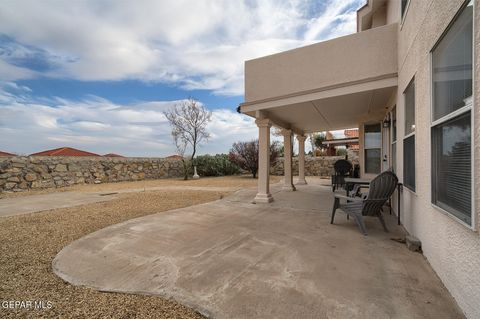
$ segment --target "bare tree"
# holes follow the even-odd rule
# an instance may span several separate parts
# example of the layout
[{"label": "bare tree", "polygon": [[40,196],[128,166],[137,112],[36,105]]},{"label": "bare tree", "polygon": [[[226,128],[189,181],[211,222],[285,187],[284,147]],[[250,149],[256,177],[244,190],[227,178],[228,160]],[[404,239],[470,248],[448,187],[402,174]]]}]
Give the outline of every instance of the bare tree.
[{"label": "bare tree", "polygon": [[271,132],[273,136],[283,136],[282,129],[278,127],[273,127],[272,132]]},{"label": "bare tree", "polygon": [[[198,147],[202,142],[207,141],[210,135],[206,130],[206,126],[211,120],[211,112],[209,111],[197,101],[191,98],[176,105],[171,110],[163,112],[168,120],[172,129],[172,136],[178,152],[182,150],[183,154],[179,154],[185,158],[184,155],[189,144],[193,150],[189,161],[193,166],[193,161]],[[188,180],[188,168],[184,173],[184,178]]]},{"label": "bare tree", "polygon": [[[233,144],[229,154],[229,159],[243,169],[248,171],[252,173],[254,179],[256,177],[258,170],[259,146],[259,141],[257,139],[249,142],[237,142]],[[275,161],[278,156],[280,152],[280,148],[278,142],[274,142],[270,144],[270,160],[271,162]]]},{"label": "bare tree", "polygon": [[308,133],[309,140],[311,147],[312,156],[315,157],[316,157],[315,146],[315,133],[310,133],[309,135]]}]

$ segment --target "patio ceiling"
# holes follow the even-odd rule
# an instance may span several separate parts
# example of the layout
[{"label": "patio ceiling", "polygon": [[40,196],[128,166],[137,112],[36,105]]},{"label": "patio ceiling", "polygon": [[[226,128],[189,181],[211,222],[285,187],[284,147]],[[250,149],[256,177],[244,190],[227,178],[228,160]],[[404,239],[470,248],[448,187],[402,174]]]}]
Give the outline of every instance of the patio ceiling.
[{"label": "patio ceiling", "polygon": [[297,134],[330,130],[336,130],[357,127],[358,123],[378,120],[382,119],[385,113],[385,106],[396,90],[396,86],[365,91],[318,99],[262,109],[245,113],[251,116],[258,117],[260,111],[262,116],[272,120],[276,126],[287,128],[294,130]]}]

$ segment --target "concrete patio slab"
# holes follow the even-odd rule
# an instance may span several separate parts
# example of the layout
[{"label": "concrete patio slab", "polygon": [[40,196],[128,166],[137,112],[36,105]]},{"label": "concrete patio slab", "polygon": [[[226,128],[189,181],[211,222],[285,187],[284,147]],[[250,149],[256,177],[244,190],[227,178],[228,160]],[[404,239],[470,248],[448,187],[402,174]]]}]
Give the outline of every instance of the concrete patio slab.
[{"label": "concrete patio slab", "polygon": [[405,246],[389,239],[404,236],[403,229],[395,225],[395,218],[386,218],[390,233],[384,233],[377,219],[367,219],[366,224],[370,236],[363,236],[352,221],[339,213],[334,225],[329,225],[329,213],[333,200],[329,187],[314,184],[309,178],[309,185],[299,186],[297,192],[284,192],[274,187],[274,202],[270,204],[251,204],[256,190],[243,190],[219,201],[138,218],[100,230],[76,241],[62,250],[53,261],[53,271],[67,282],[104,291],[152,294],[175,299],[213,318],[464,318],[454,301],[421,254],[410,252]]},{"label": "concrete patio slab", "polygon": [[99,193],[64,192],[34,195],[33,195],[0,199],[0,217],[5,217],[31,213],[53,209],[70,207],[87,204],[98,202],[108,201],[117,198],[114,194],[112,195],[104,196]]}]

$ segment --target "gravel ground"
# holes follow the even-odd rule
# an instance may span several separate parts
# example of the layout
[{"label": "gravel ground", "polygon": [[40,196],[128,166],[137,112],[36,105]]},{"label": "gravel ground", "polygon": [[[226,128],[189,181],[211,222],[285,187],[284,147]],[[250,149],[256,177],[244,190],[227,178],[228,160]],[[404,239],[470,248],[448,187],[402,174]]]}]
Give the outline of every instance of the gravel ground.
[{"label": "gravel ground", "polygon": [[[257,186],[257,179],[253,179],[251,175],[238,175],[236,176],[212,177],[204,177],[197,180],[192,180],[192,179],[185,181],[182,179],[161,179],[140,181],[120,182],[116,183],[94,184],[75,185],[70,187],[56,188],[41,190],[36,190],[14,193],[0,193],[0,198],[7,198],[55,192],[73,191],[88,192],[102,192],[115,191],[129,189],[138,189],[151,187],[172,186],[187,186],[210,187],[237,187],[241,188]],[[270,176],[270,183],[275,183],[279,181],[284,177],[281,176]]]},{"label": "gravel ground", "polygon": [[118,199],[106,202],[48,211],[26,215],[0,218],[0,302],[15,300],[50,301],[54,306],[47,310],[9,310],[0,308],[0,318],[203,318],[200,314],[173,301],[154,296],[135,295],[99,292],[85,287],[76,287],[66,283],[52,273],[51,261],[62,248],[78,238],[107,226],[138,217],[167,210],[189,206],[218,199],[227,194],[223,192],[203,191],[153,191],[118,195]]}]

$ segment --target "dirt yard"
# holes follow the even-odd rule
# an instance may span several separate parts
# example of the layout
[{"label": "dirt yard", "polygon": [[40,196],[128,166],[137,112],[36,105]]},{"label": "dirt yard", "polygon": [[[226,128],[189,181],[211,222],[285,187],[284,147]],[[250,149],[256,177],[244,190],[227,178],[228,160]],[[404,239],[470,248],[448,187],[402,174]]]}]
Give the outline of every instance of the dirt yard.
[{"label": "dirt yard", "polygon": [[[141,216],[216,200],[227,194],[226,192],[165,190],[161,191],[143,192],[120,194],[118,199],[106,202],[53,210],[25,215],[0,218],[0,302],[13,301],[38,301],[51,302],[52,308],[45,310],[12,310],[0,308],[0,318],[202,318],[201,315],[171,300],[166,300],[159,297],[98,292],[88,288],[71,286],[53,274],[51,268],[51,263],[56,254],[66,245],[85,235],[110,225]],[[79,186],[75,188],[87,191],[113,190],[119,188],[137,188],[144,184],[155,186],[173,183],[181,185],[227,185],[254,186],[256,180],[239,177],[232,178],[213,178],[187,182],[170,180]]]}]

